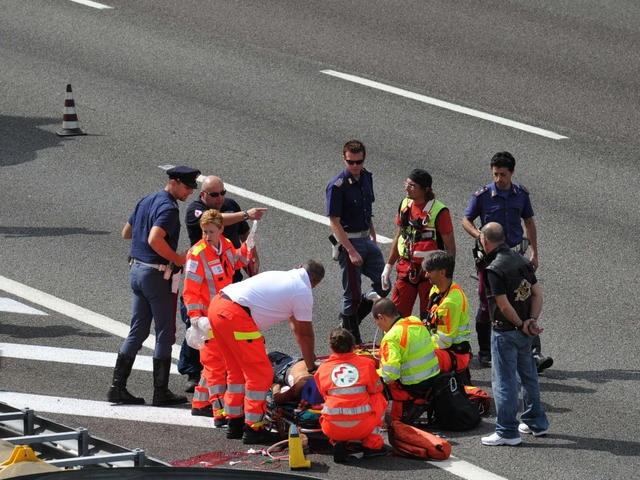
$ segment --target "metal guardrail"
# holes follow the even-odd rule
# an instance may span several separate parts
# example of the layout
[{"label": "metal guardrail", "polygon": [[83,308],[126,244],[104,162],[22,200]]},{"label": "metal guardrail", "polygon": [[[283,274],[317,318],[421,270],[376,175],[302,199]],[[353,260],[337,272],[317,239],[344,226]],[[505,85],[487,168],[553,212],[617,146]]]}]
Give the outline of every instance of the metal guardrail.
[{"label": "metal guardrail", "polygon": [[90,436],[88,430],[84,428],[73,429],[57,422],[43,417],[37,416],[32,409],[26,408],[21,410],[0,402],[0,438],[15,445],[30,445],[38,457],[50,464],[61,468],[70,467],[110,468],[119,467],[172,467],[167,463],[146,455],[145,451],[139,448],[129,449],[99,438]]}]

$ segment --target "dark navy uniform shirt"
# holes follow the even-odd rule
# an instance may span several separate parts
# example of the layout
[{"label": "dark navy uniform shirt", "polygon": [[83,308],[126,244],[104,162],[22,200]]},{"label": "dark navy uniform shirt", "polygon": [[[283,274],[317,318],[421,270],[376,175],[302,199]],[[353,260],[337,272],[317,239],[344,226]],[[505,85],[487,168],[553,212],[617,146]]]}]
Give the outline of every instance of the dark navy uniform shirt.
[{"label": "dark navy uniform shirt", "polygon": [[464,215],[468,219],[472,222],[480,216],[481,227],[490,222],[497,222],[503,226],[507,246],[512,247],[521,242],[524,234],[521,219],[532,218],[534,214],[527,189],[512,182],[510,189],[506,190],[499,190],[496,186],[494,181],[479,190],[473,195]]},{"label": "dark navy uniform shirt", "polygon": [[[191,203],[187,210],[185,219],[187,230],[191,244],[193,245],[202,239],[202,230],[199,223],[202,213],[210,209],[202,200],[200,196],[198,199]],[[243,221],[235,223],[231,225],[225,225],[222,235],[231,241],[235,248],[239,248],[242,244],[240,236],[248,232],[250,228],[247,222]],[[226,198],[220,210],[221,213],[234,213],[242,211],[238,203],[234,199]]]},{"label": "dark navy uniform shirt", "polygon": [[372,174],[365,169],[361,170],[359,182],[345,168],[342,172],[332,179],[326,188],[327,210],[327,216],[340,217],[340,223],[346,232],[355,232],[367,230],[371,227],[372,204],[375,200],[373,191]]},{"label": "dark navy uniform shirt", "polygon": [[155,226],[162,228],[166,233],[165,239],[173,251],[177,250],[180,232],[179,209],[175,198],[165,189],[143,198],[137,205],[128,222],[132,227],[131,256],[143,262],[157,264],[169,264],[168,260],[159,255],[148,243],[148,239],[151,228]]}]

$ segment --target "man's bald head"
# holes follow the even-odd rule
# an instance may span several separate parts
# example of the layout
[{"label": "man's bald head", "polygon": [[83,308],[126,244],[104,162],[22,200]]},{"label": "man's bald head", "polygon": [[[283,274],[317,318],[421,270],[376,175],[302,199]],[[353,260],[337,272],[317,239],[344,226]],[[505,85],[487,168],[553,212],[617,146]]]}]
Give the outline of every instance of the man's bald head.
[{"label": "man's bald head", "polygon": [[[225,190],[223,181],[217,176],[209,175],[203,180],[200,195],[202,200],[209,208],[220,209],[224,203],[225,199],[225,195],[220,194]],[[218,194],[215,197],[211,194]]]}]

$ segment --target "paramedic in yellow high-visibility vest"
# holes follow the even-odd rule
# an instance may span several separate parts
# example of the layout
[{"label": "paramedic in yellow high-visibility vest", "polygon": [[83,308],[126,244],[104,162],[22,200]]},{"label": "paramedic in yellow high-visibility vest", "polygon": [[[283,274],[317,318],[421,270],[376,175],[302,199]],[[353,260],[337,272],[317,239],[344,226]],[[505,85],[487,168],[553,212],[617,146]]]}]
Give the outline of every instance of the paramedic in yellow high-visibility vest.
[{"label": "paramedic in yellow high-visibility vest", "polygon": [[380,366],[378,373],[388,388],[388,393],[392,401],[390,415],[393,420],[406,420],[406,413],[417,400],[425,400],[432,386],[435,376],[440,373],[434,344],[429,331],[418,317],[412,316],[403,318],[399,313],[394,303],[388,299],[381,299],[374,303],[372,313],[376,323],[385,333],[380,345]]},{"label": "paramedic in yellow high-visibility vest", "polygon": [[429,296],[428,315],[424,322],[430,330],[436,349],[435,351],[441,372],[455,371],[460,372],[467,370],[470,359],[470,340],[469,307],[467,297],[458,284],[454,282],[452,278],[455,266],[455,258],[449,251],[437,250],[429,252],[423,261],[423,270],[426,271],[433,285]]},{"label": "paramedic in yellow high-visibility vest", "polygon": [[397,278],[392,294],[392,300],[404,317],[411,315],[417,296],[419,299],[420,319],[426,316],[429,293],[432,287],[432,283],[422,268],[422,262],[428,252],[435,250],[447,250],[455,256],[456,250],[453,226],[450,213],[446,206],[436,198],[432,188],[432,176],[424,169],[415,169],[410,172],[405,184],[406,197],[400,204],[396,221],[398,229],[392,243],[390,251],[381,279],[383,288],[390,288],[391,284],[390,276],[394,265],[396,265]]}]

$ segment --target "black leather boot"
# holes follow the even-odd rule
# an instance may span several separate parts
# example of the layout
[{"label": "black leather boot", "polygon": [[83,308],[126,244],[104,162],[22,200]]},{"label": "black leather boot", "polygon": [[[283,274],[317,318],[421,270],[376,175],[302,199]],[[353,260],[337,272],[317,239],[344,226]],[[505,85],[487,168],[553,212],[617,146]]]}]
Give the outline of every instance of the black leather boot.
[{"label": "black leather boot", "polygon": [[367,315],[371,312],[374,301],[370,300],[363,296],[359,305],[357,313],[358,321],[358,325],[362,324],[363,319],[367,317]]},{"label": "black leather boot", "polygon": [[348,315],[340,313],[340,317],[342,322],[342,327],[350,331],[354,336],[356,345],[362,344],[362,340],[360,334],[358,316],[357,314]]},{"label": "black leather boot", "polygon": [[173,394],[168,388],[171,363],[171,358],[153,358],[153,370],[154,392],[152,405],[157,406],[167,406],[187,403],[187,397]]},{"label": "black leather boot", "polygon": [[145,402],[143,398],[133,396],[126,388],[127,381],[130,375],[135,358],[127,356],[120,352],[119,352],[114,370],[112,384],[108,394],[108,401],[113,403],[122,404],[144,404]]},{"label": "black leather boot", "polygon": [[491,367],[491,339],[492,325],[488,322],[480,322],[476,320],[476,330],[479,347],[478,358],[481,365],[485,367]]},{"label": "black leather boot", "polygon": [[227,424],[226,439],[241,439],[243,436],[245,421],[245,417],[241,417],[237,418],[227,418]]}]

